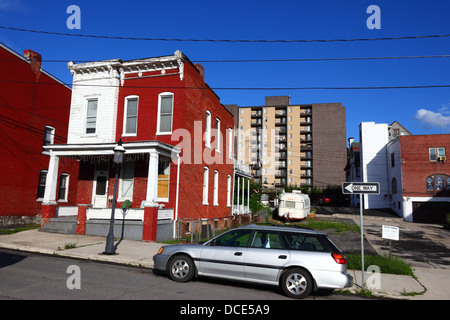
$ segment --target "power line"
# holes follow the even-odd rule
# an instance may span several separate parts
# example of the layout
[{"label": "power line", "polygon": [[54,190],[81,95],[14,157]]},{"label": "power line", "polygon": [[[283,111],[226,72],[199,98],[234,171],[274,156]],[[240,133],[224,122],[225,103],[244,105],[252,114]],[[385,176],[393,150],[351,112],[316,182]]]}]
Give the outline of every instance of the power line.
[{"label": "power line", "polygon": [[[441,85],[426,85],[404,86],[366,86],[344,87],[207,87],[209,86],[201,87],[181,87],[159,86],[125,86],[128,88],[155,89],[173,89],[171,90],[182,89],[207,90],[236,90],[243,91],[247,90],[251,91],[262,90],[372,90],[395,89],[416,89],[439,88],[449,88],[450,84],[445,84]],[[10,80],[0,79],[0,82],[13,82],[43,85],[62,85],[59,83],[42,83],[44,82],[37,83],[32,81]],[[105,85],[83,84],[76,83],[75,86],[98,87],[122,87],[119,85]],[[65,83],[61,83],[70,87],[71,84]]]},{"label": "power line", "polygon": [[[242,63],[265,62],[309,62],[332,61],[347,61],[370,60],[383,60],[406,59],[420,59],[443,58],[450,58],[450,55],[442,54],[444,55],[427,55],[405,56],[396,56],[374,57],[353,57],[331,58],[299,58],[277,59],[222,59],[200,60],[194,60],[191,62],[198,63]],[[57,63],[67,63],[71,60],[67,59],[43,59],[42,62]],[[75,63],[81,63],[92,62],[92,60],[76,60]],[[0,61],[12,61],[21,62],[20,60],[14,59],[0,59]],[[30,61],[29,59],[26,60]]]},{"label": "power line", "polygon": [[346,61],[369,60],[377,60],[400,59],[409,59],[432,58],[446,58],[450,57],[450,55],[424,55],[422,56],[398,56],[376,57],[365,57],[331,58],[304,58],[282,59],[241,59],[217,60],[197,60],[192,62],[203,63],[236,63],[265,62],[305,62],[328,61]]},{"label": "power line", "polygon": [[171,38],[159,38],[137,37],[108,36],[104,35],[79,34],[71,33],[65,33],[48,31],[27,29],[12,27],[0,26],[0,29],[43,34],[63,36],[79,37],[103,39],[120,40],[154,41],[188,42],[216,42],[239,43],[316,43],[339,42],[371,41],[392,40],[416,39],[435,38],[441,38],[450,37],[450,34],[434,35],[412,36],[391,37],[371,38],[336,39],[313,39],[309,40],[305,39],[277,40],[247,39],[193,39]]}]

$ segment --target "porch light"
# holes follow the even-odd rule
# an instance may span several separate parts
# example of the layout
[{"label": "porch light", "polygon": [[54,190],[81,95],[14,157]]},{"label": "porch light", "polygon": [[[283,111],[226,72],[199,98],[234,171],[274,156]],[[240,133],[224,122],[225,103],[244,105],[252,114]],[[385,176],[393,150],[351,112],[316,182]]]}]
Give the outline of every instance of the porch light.
[{"label": "porch light", "polygon": [[123,162],[125,150],[122,144],[122,140],[120,139],[117,145],[114,149],[114,155],[113,160],[115,172],[114,190],[113,197],[111,213],[109,232],[107,236],[106,241],[105,251],[103,254],[111,255],[115,254],[114,239],[114,225],[115,223],[114,219],[116,202],[117,202],[117,184],[120,171]]}]

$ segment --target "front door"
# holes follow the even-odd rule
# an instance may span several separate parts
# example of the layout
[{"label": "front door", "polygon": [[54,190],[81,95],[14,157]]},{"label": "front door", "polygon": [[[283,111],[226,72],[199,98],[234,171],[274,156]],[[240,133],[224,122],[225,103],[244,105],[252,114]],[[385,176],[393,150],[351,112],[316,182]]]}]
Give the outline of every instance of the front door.
[{"label": "front door", "polygon": [[108,199],[108,177],[109,179],[107,167],[103,169],[103,166],[97,165],[94,176],[93,193],[93,207],[102,208],[106,208]]}]

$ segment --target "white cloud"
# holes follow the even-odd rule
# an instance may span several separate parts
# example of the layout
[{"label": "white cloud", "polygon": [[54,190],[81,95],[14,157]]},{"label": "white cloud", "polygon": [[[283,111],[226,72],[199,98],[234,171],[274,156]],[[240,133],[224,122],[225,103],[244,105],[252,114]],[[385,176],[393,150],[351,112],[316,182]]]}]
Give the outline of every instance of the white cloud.
[{"label": "white cloud", "polygon": [[442,108],[439,110],[443,113],[437,112],[436,112],[424,109],[419,109],[416,113],[415,117],[421,122],[428,128],[435,127],[443,130],[448,129],[450,129],[450,115],[447,116],[442,114],[448,114],[447,108]]}]

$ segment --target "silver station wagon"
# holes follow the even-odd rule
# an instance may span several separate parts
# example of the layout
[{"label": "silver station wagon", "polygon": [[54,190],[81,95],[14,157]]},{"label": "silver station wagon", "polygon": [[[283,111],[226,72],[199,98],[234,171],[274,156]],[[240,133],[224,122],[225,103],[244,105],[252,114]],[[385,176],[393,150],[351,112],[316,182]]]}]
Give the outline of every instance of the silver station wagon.
[{"label": "silver station wagon", "polygon": [[188,282],[195,276],[205,276],[280,286],[287,296],[300,299],[306,297],[313,291],[320,289],[330,290],[351,287],[354,279],[347,273],[347,259],[343,254],[324,233],[312,230],[289,227],[254,225],[249,225],[228,231],[202,244],[187,244],[169,245],[162,247],[154,257],[154,268],[168,273],[171,279],[178,282]]}]

